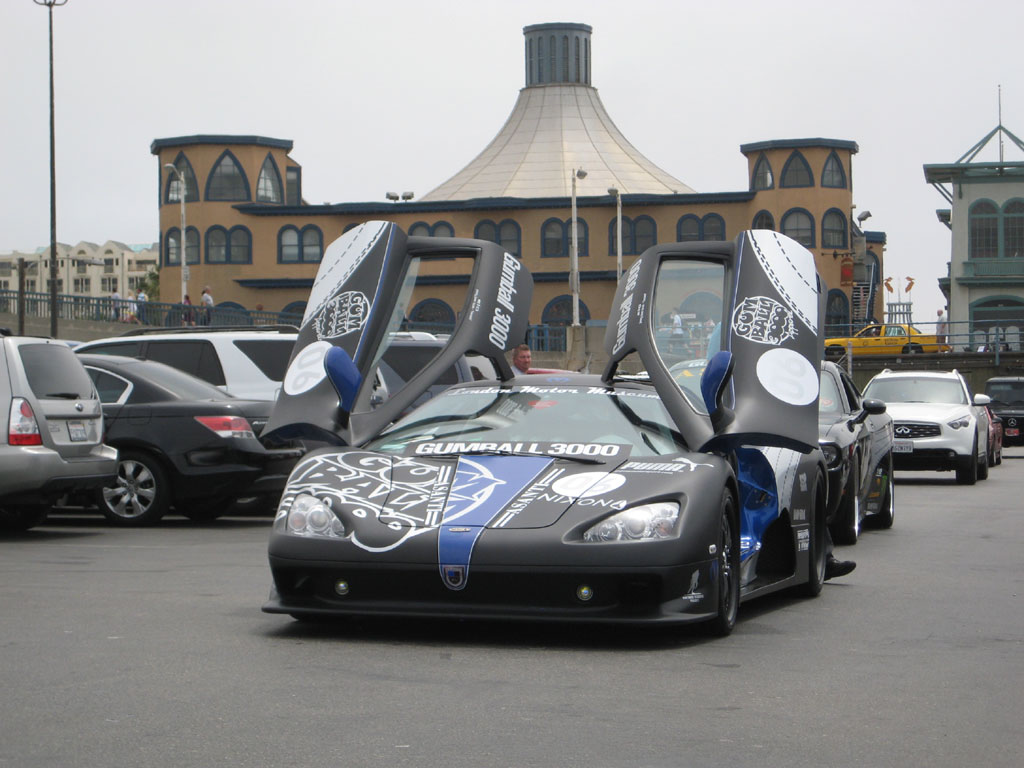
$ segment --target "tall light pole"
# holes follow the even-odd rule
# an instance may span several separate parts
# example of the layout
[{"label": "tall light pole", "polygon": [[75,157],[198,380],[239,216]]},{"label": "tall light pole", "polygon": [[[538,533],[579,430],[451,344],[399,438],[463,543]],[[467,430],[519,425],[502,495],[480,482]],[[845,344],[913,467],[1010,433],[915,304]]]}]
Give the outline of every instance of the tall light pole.
[{"label": "tall light pole", "polygon": [[571,179],[571,238],[570,285],[573,299],[572,326],[580,326],[579,302],[580,284],[578,257],[577,213],[576,196],[576,185],[577,179],[583,180],[588,173],[581,168],[572,170]]},{"label": "tall light pole", "polygon": [[50,268],[50,297],[51,335],[55,339],[58,335],[57,271],[56,202],[55,165],[54,75],[53,56],[53,7],[65,5],[68,0],[33,0],[36,4],[48,7],[49,21],[49,93],[50,115]]},{"label": "tall light pole", "polygon": [[616,237],[617,277],[617,282],[621,281],[623,268],[622,259],[622,207],[621,192],[616,188],[612,187],[608,189],[608,193],[616,197]]},{"label": "tall light pole", "polygon": [[179,243],[181,267],[181,302],[184,304],[189,276],[186,253],[187,249],[186,206],[186,185],[183,173],[172,163],[166,163],[164,167],[174,172],[177,177],[179,189],[180,209],[180,239]]}]

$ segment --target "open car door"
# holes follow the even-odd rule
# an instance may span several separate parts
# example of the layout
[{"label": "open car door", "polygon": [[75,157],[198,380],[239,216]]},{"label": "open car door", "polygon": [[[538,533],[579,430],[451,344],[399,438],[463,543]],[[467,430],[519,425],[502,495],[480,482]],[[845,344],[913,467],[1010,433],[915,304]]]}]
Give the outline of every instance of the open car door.
[{"label": "open car door", "polygon": [[[392,421],[464,354],[473,353],[489,358],[502,380],[512,379],[513,373],[503,353],[525,339],[533,284],[529,272],[518,259],[493,242],[453,238],[409,237],[394,223],[373,221],[352,228],[327,248],[316,277],[278,400],[264,434],[271,438],[305,437],[332,443],[356,445],[374,435]],[[400,331],[416,298],[416,287],[432,282],[466,285],[466,293],[451,336],[435,357],[397,391],[383,392],[377,370],[384,353]]]},{"label": "open car door", "polygon": [[812,254],[796,241],[773,231],[757,230],[742,232],[734,241],[679,243],[651,247],[630,267],[620,284],[610,314],[605,344],[610,360],[603,376],[610,381],[623,358],[636,352],[680,430],[693,448],[729,451],[747,445],[783,447],[805,452],[816,448],[819,369],[823,343],[819,333],[823,294]]}]

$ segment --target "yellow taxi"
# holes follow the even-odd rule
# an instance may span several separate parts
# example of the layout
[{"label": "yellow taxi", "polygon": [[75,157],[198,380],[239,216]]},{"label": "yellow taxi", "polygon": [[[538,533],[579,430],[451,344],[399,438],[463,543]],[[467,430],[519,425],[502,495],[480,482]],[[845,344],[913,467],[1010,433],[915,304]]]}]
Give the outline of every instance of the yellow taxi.
[{"label": "yellow taxi", "polygon": [[875,324],[866,326],[853,336],[829,338],[825,339],[825,354],[830,357],[843,355],[850,349],[854,355],[881,355],[948,352],[951,348],[945,343],[945,338],[940,339],[934,334],[923,333],[913,325],[901,323]]}]

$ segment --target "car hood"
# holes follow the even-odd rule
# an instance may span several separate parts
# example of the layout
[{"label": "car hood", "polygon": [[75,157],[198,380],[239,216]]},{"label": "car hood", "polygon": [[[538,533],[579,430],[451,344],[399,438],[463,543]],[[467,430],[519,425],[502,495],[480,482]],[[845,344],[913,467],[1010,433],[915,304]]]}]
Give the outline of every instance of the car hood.
[{"label": "car hood", "polygon": [[886,412],[897,422],[902,421],[929,421],[940,422],[948,419],[952,419],[960,415],[974,415],[972,407],[965,404],[887,402]]},{"label": "car hood", "polygon": [[307,455],[293,470],[281,503],[281,512],[287,511],[300,493],[330,500],[330,507],[351,533],[351,543],[370,552],[393,550],[412,537],[441,528],[441,538],[451,526],[464,530],[490,528],[542,528],[554,525],[571,509],[581,509],[583,517],[598,517],[653,500],[696,498],[711,485],[721,488],[723,463],[718,457],[695,454],[611,460],[607,463],[584,463],[542,455],[482,455],[402,456],[355,449],[328,449]]}]

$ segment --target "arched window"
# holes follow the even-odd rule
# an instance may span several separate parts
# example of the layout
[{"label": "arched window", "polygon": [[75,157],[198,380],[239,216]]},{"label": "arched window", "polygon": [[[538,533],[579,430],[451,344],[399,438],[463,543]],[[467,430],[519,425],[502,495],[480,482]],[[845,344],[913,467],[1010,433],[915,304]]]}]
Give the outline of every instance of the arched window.
[{"label": "arched window", "polygon": [[283,201],[281,178],[272,156],[268,153],[263,164],[258,178],[256,202],[280,203]]},{"label": "arched window", "polygon": [[707,241],[721,241],[725,240],[725,227],[724,220],[719,214],[707,214],[703,219],[701,223],[701,239]]},{"label": "arched window", "polygon": [[759,157],[755,165],[752,177],[751,187],[753,191],[772,189],[774,188],[774,178],[771,166],[766,156],[762,153]]},{"label": "arched window", "polygon": [[302,261],[316,264],[322,260],[323,252],[323,236],[321,230],[314,225],[308,225],[302,229]]},{"label": "arched window", "polygon": [[[581,217],[577,216],[576,222],[577,226],[577,246],[578,256],[585,257],[589,255],[589,243],[588,226],[586,220]],[[565,221],[565,231],[567,240],[565,249],[567,255],[571,255],[571,233],[572,229],[571,224],[571,218]]]},{"label": "arched window", "polygon": [[822,221],[822,248],[847,248],[847,230],[846,219],[843,213],[836,209],[831,209],[824,214]]},{"label": "arched window", "polygon": [[815,235],[814,219],[805,209],[791,209],[781,218],[781,232],[808,248],[814,247]]},{"label": "arched window", "polygon": [[999,256],[998,243],[998,208],[990,201],[982,200],[974,203],[969,210],[968,258],[995,258]]},{"label": "arched window", "polygon": [[206,262],[211,264],[226,263],[227,259],[227,231],[224,227],[218,226],[211,226],[206,233]]},{"label": "arched window", "polygon": [[409,227],[408,234],[410,236],[418,236],[429,237],[431,233],[430,229],[430,225],[424,222],[417,222]]},{"label": "arched window", "polygon": [[842,163],[835,151],[832,151],[826,161],[822,173],[821,186],[831,188],[846,188],[847,185],[845,172]]},{"label": "arched window", "polygon": [[1002,223],[1003,231],[1004,256],[1008,258],[1024,258],[1024,200],[1011,200],[1003,206],[1003,219]]},{"label": "arched window", "polygon": [[566,247],[566,228],[563,222],[559,219],[548,219],[544,224],[542,228],[542,246],[541,253],[542,257],[563,257],[568,255],[568,251]]},{"label": "arched window", "polygon": [[[563,294],[549,301],[543,310],[541,321],[543,325],[567,326],[572,324],[572,315],[573,299],[571,295]],[[581,324],[585,324],[590,318],[590,311],[581,299],[579,305],[579,316]]]},{"label": "arched window", "polygon": [[431,237],[454,237],[454,229],[452,225],[445,221],[441,221],[434,224],[431,231]]},{"label": "arched window", "polygon": [[627,252],[635,254],[641,254],[649,248],[654,246],[657,241],[657,237],[656,224],[652,218],[648,216],[640,216],[633,220],[633,235],[632,250]]},{"label": "arched window", "polygon": [[200,235],[197,227],[188,226],[186,233],[186,247],[185,252],[187,265],[198,265],[200,262]]},{"label": "arched window", "polygon": [[784,188],[805,187],[809,187],[813,186],[813,175],[807,162],[800,151],[794,151],[790,156],[785,165],[782,172],[780,186]]},{"label": "arched window", "polygon": [[279,230],[278,239],[278,263],[296,263],[300,261],[300,236],[297,228],[289,225]]},{"label": "arched window", "polygon": [[752,224],[752,229],[771,230],[775,230],[775,224],[773,216],[767,210],[762,210],[755,215]]},{"label": "arched window", "polygon": [[[192,167],[184,153],[179,153],[173,164],[183,176],[185,181],[185,203],[199,200],[198,188],[195,175]],[[180,203],[180,185],[178,175],[167,169],[164,199],[166,203]]]},{"label": "arched window", "polygon": [[521,247],[521,231],[518,224],[511,219],[507,219],[496,225],[492,220],[483,220],[476,225],[474,232],[474,238],[497,243],[509,253],[519,258]]},{"label": "arched window", "polygon": [[165,266],[181,266],[181,233],[180,228],[172,228],[167,231],[165,238],[164,261]]},{"label": "arched window", "polygon": [[845,293],[838,289],[829,289],[827,296],[826,305],[825,332],[827,336],[838,337],[849,335],[850,309],[849,301]]},{"label": "arched window", "polygon": [[496,224],[490,220],[479,221],[474,230],[474,239],[486,240],[492,242],[497,242],[498,238],[498,232]]},{"label": "arched window", "polygon": [[240,164],[230,150],[225,150],[215,164],[207,182],[206,192],[205,196],[207,200],[226,201],[247,201],[251,199],[249,184]]},{"label": "arched window", "polygon": [[456,319],[455,312],[446,302],[435,298],[427,298],[416,304],[409,313],[410,321],[416,323],[428,323],[443,326],[453,326]]},{"label": "arched window", "polygon": [[677,223],[677,242],[688,242],[700,240],[700,220],[695,216],[690,214],[681,217]]},{"label": "arched window", "polygon": [[251,234],[247,228],[240,226],[235,226],[228,232],[228,262],[234,264],[244,264],[251,263],[252,247],[252,238]]},{"label": "arched window", "polygon": [[321,230],[314,225],[308,225],[301,230],[291,224],[279,229],[278,238],[278,263],[316,263],[322,260],[322,244],[323,238]]}]

